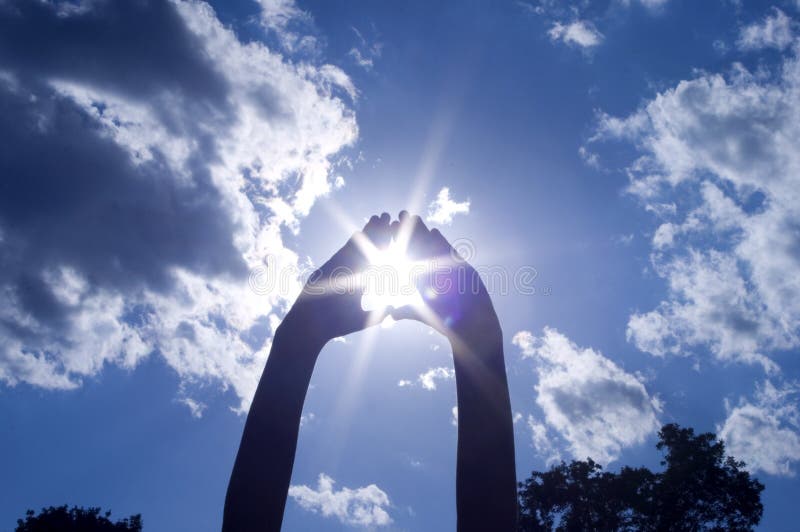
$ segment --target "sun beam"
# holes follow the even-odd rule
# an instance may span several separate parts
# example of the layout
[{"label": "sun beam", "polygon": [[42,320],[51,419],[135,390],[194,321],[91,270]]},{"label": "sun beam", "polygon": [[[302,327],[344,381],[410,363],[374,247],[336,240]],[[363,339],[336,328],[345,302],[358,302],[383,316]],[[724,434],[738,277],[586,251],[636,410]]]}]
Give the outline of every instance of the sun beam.
[{"label": "sun beam", "polygon": [[414,279],[425,271],[425,264],[421,262],[410,260],[405,253],[406,246],[394,239],[386,249],[375,249],[370,255],[370,266],[362,275],[362,281],[364,288],[364,294],[362,298],[362,309],[366,311],[375,311],[393,307],[398,308],[408,305],[422,306],[423,302],[422,298],[416,287]]}]

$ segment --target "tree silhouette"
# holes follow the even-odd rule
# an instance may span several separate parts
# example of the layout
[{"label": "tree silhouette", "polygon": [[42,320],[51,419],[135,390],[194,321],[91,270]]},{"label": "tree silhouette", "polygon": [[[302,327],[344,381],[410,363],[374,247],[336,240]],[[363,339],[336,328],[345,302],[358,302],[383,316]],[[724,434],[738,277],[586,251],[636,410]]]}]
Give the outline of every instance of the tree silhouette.
[{"label": "tree silhouette", "polygon": [[531,477],[519,484],[519,531],[635,530],[652,531],[750,531],[759,523],[763,512],[760,495],[765,486],[743,469],[745,463],[725,455],[724,443],[712,433],[695,435],[693,429],[680,427],[676,424],[667,424],[660,429],[657,449],[666,453],[661,463],[665,470],[656,474],[645,468],[622,467],[618,473],[603,471],[602,467],[590,459],[559,464],[544,472],[532,472]]},{"label": "tree silhouette", "polygon": [[87,509],[80,507],[73,507],[69,509],[65,506],[44,508],[38,516],[32,509],[27,511],[25,521],[18,518],[16,532],[142,532],[141,514],[134,515],[113,523],[109,518],[111,512],[100,513],[100,508],[91,507]]}]

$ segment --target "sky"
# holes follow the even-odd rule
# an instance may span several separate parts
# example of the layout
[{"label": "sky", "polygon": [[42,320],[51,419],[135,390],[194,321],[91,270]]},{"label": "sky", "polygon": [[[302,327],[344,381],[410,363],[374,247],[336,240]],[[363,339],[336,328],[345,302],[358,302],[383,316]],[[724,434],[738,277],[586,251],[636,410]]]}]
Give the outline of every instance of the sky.
[{"label": "sky", "polygon": [[[11,530],[27,508],[64,504],[101,506],[119,517],[141,512],[146,531],[219,530],[227,483],[252,395],[270,349],[273,332],[292,303],[305,274],[328,258],[373,214],[409,209],[440,229],[485,275],[501,324],[514,420],[518,480],[561,460],[592,458],[612,470],[627,465],[660,468],[656,431],[671,422],[720,435],[729,451],[766,485],[761,530],[791,530],[795,520],[800,450],[800,1],[650,0],[478,2],[178,1],[23,1],[0,0],[0,472],[0,530]],[[455,528],[456,395],[447,340],[416,322],[390,323],[328,343],[320,356],[307,397],[283,529],[287,530],[445,530]]]}]

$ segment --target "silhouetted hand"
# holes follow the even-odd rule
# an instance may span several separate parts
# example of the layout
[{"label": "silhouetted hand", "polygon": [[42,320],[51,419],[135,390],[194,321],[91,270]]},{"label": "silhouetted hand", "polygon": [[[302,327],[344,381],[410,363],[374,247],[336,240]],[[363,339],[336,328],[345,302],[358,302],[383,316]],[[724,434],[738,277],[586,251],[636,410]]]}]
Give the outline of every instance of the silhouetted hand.
[{"label": "silhouetted hand", "polygon": [[359,282],[358,276],[369,266],[369,255],[373,249],[384,249],[391,241],[390,216],[387,212],[379,216],[372,216],[361,232],[355,233],[342,248],[338,251],[323,265],[311,275],[301,294],[284,320],[286,324],[297,324],[304,335],[313,335],[315,340],[322,345],[333,338],[346,335],[380,323],[387,314],[389,310],[367,311],[362,310],[361,301],[365,289]]},{"label": "silhouetted hand", "polygon": [[393,237],[402,242],[407,241],[406,253],[411,260],[427,262],[429,270],[417,277],[416,284],[424,302],[424,307],[410,305],[389,311],[394,319],[414,319],[430,325],[453,341],[461,341],[470,344],[489,336],[496,340],[501,328],[487,290],[475,269],[465,261],[437,229],[429,230],[419,216],[411,216],[405,211],[401,211],[398,222],[393,222],[391,228]]}]

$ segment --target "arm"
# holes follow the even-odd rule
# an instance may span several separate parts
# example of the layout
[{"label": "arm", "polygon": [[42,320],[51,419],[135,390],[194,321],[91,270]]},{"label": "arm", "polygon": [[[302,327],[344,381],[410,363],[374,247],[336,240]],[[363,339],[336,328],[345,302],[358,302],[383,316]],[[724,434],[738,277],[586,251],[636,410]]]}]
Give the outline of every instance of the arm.
[{"label": "arm", "polygon": [[302,331],[292,317],[288,316],[276,330],[269,357],[251,405],[228,488],[224,509],[223,530],[227,532],[256,530],[280,531],[293,466],[303,405],[315,363],[324,343],[313,339]]},{"label": "arm", "polygon": [[362,288],[356,284],[345,286],[336,283],[337,273],[346,270],[358,275],[368,264],[368,256],[374,248],[387,245],[390,239],[389,214],[373,216],[362,231],[357,233],[326,263],[314,273],[296,302],[276,331],[268,359],[249,411],[226,495],[222,528],[224,532],[271,532],[280,530],[293,466],[303,405],[316,360],[324,345],[334,337],[343,336],[381,322],[385,314],[365,312],[361,307]]},{"label": "arm", "polygon": [[477,272],[458,255],[439,231],[427,229],[420,218],[401,211],[399,223],[393,224],[393,231],[400,239],[407,240],[407,254],[436,263],[434,269],[416,282],[425,303],[424,307],[406,307],[391,311],[395,319],[411,318],[421,321],[435,328],[449,339],[453,351],[458,403],[458,440],[456,494],[458,531],[511,531],[516,529],[517,504],[513,425],[503,352],[502,332],[489,295]]},{"label": "arm", "polygon": [[516,527],[516,486],[513,423],[503,355],[501,330],[498,324],[481,328],[480,333],[450,341],[453,351],[458,403],[458,433],[456,499],[459,531],[480,530],[513,531]]}]

